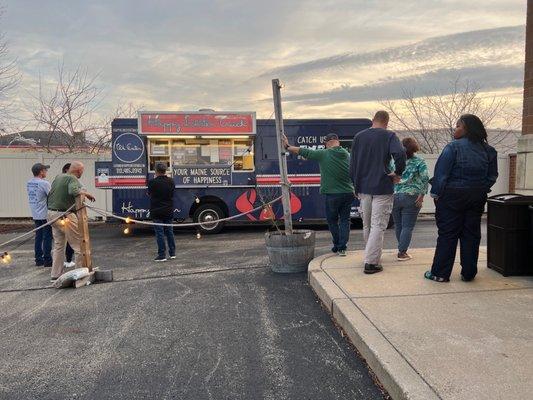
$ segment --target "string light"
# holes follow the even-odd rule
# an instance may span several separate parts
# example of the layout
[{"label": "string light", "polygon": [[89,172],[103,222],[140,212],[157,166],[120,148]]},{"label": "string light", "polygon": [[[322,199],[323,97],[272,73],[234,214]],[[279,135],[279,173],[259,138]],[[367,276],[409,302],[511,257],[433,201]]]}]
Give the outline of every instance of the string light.
[{"label": "string light", "polygon": [[61,218],[60,223],[63,227],[64,226],[66,225],[66,220],[63,216],[63,218]]},{"label": "string light", "polygon": [[197,240],[198,239],[201,239],[201,235],[199,231],[196,235]]},{"label": "string light", "polygon": [[197,197],[196,196],[195,201],[198,205],[200,203],[200,199]]},{"label": "string light", "polygon": [[4,254],[0,256],[3,263],[6,264],[10,262],[11,260],[11,255],[9,253],[5,252],[4,253]]},{"label": "string light", "polygon": [[123,231],[123,233],[127,235],[128,234],[130,233],[130,229],[129,228],[125,228]]},{"label": "string light", "polygon": [[126,224],[128,224],[132,223],[132,219],[128,216],[125,220]]}]

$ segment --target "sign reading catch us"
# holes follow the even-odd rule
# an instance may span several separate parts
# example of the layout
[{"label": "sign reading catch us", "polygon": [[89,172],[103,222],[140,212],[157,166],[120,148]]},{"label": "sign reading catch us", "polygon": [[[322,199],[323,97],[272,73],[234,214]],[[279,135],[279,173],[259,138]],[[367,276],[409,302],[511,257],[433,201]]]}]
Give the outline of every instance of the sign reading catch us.
[{"label": "sign reading catch us", "polygon": [[139,134],[144,135],[178,135],[183,134],[226,135],[230,134],[245,135],[255,135],[256,131],[256,117],[255,112],[232,112],[228,113],[222,112],[150,112],[140,111],[138,119]]}]

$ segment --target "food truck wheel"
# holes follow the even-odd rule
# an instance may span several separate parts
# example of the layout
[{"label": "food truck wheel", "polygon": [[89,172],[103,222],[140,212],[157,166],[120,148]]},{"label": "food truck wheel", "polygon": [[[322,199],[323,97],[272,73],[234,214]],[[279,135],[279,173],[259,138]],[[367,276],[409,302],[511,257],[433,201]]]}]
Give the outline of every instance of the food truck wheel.
[{"label": "food truck wheel", "polygon": [[224,213],[220,207],[214,204],[206,204],[199,207],[195,212],[193,218],[195,223],[196,222],[202,223],[207,222],[199,226],[200,232],[207,234],[214,234],[220,232],[224,226],[223,222],[213,224],[208,222],[224,218]]}]

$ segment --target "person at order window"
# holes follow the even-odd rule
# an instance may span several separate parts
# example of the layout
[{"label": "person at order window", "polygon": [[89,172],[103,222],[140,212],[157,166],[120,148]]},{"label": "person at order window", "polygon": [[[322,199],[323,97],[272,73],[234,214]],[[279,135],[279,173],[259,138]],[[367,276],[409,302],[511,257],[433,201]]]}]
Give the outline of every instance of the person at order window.
[{"label": "person at order window", "polygon": [[[420,148],[418,143],[413,137],[407,137],[402,140],[402,144],[405,150],[407,158],[406,166],[399,182],[394,187],[394,200],[392,214],[394,220],[396,237],[398,242],[398,250],[397,259],[401,261],[409,260],[413,257],[407,253],[412,237],[412,233],[424,200],[424,197],[428,190],[429,177],[428,172],[427,165],[424,159],[416,155]],[[394,163],[391,162],[391,171],[394,171]]]},{"label": "person at order window", "polygon": [[438,238],[432,268],[424,274],[425,278],[438,282],[449,282],[455,260],[458,240],[460,244],[461,277],[463,281],[471,281],[476,277],[481,235],[481,217],[484,211],[488,193],[498,178],[497,151],[487,143],[487,132],[481,120],[476,115],[466,114],[461,116],[457,122],[453,141],[444,148],[436,163],[434,176],[431,181],[431,195],[434,199],[436,207],[435,217],[438,229]]},{"label": "person at order window", "polygon": [[347,242],[348,244],[350,229],[350,214],[351,206],[355,198],[354,188],[350,177],[349,168],[350,153],[340,145],[340,141],[336,133],[331,133],[326,136],[324,141],[326,148],[315,150],[299,147],[289,145],[287,137],[283,137],[283,143],[285,148],[291,153],[300,155],[306,159],[318,161],[320,168],[321,180],[320,193],[325,195],[325,199],[326,217],[333,242],[332,252],[336,253],[340,256],[346,256]]},{"label": "person at order window", "polygon": [[[150,216],[153,222],[157,224],[172,224],[174,211],[173,201],[175,189],[174,181],[166,175],[167,167],[165,163],[160,162],[155,164],[155,170],[156,176],[148,182],[148,194],[150,197]],[[158,225],[154,225],[154,229],[158,248],[158,254],[154,261],[159,262],[167,261],[165,239],[168,246],[168,251],[170,259],[176,259],[175,253],[176,249],[172,226]]]}]

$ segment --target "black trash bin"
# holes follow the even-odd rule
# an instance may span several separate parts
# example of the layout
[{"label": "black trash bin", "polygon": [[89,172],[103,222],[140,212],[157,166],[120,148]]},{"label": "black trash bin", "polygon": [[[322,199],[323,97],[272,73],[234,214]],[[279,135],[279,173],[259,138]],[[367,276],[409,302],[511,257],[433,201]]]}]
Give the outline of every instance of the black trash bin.
[{"label": "black trash bin", "polygon": [[533,196],[524,196],[516,194],[501,194],[488,198],[487,245],[488,267],[506,276],[519,275],[533,275],[533,246],[531,246],[533,228],[530,221],[530,206],[533,206]]}]

